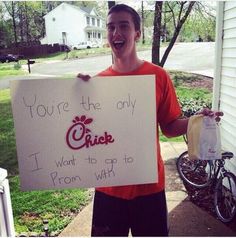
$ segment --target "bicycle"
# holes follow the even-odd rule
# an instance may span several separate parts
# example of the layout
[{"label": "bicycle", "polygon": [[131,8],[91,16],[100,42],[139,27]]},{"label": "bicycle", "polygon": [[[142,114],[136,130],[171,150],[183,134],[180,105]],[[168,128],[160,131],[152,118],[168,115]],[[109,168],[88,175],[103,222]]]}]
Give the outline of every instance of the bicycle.
[{"label": "bicycle", "polygon": [[177,169],[182,180],[193,187],[201,189],[210,186],[213,188],[214,198],[214,205],[216,212],[217,216],[222,222],[227,223],[233,220],[235,216],[236,212],[236,176],[230,172],[225,169],[225,160],[233,158],[234,154],[231,152],[223,152],[221,159],[215,160],[190,160],[188,155],[188,151],[184,151],[177,159]]}]

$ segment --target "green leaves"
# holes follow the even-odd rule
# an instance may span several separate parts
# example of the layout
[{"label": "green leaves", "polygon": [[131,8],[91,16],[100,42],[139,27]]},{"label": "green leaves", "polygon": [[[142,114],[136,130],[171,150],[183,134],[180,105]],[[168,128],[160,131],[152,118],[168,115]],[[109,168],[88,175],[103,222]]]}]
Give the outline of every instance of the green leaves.
[{"label": "green leaves", "polygon": [[212,93],[205,89],[197,88],[178,87],[177,89],[177,93],[179,101],[180,102],[183,114],[183,116],[189,117],[195,114],[196,112],[205,107],[211,108],[212,104],[212,99],[211,101]]},{"label": "green leaves", "polygon": [[205,107],[211,108],[211,101],[207,99],[196,99],[192,98],[188,99],[189,98],[183,98],[181,99],[179,98],[180,103],[182,108],[183,116],[188,117],[189,117],[195,114],[196,112]]},{"label": "green leaves", "polygon": [[212,106],[212,93],[213,79],[206,77],[202,75],[188,73],[186,72],[171,70],[169,73],[172,79],[173,83],[175,87],[179,102],[180,102],[183,113],[183,117],[184,116],[188,117],[194,114],[201,109],[205,107],[211,108]]}]

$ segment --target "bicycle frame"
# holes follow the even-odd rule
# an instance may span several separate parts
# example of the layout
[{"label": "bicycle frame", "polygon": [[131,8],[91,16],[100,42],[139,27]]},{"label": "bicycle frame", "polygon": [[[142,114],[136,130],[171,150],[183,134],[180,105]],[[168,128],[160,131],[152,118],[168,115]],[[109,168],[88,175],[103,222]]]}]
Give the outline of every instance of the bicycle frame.
[{"label": "bicycle frame", "polygon": [[224,162],[221,158],[220,160],[210,161],[209,162],[211,166],[212,170],[210,171],[212,171],[211,178],[211,182],[210,184],[214,187],[216,184],[219,177],[223,175],[226,171],[224,167],[225,161]]},{"label": "bicycle frame", "polygon": [[228,151],[222,152],[221,159],[215,160],[190,160],[188,155],[188,151],[184,151],[177,159],[177,169],[179,173],[181,179],[189,185],[199,189],[208,187],[214,196],[214,205],[217,217],[223,222],[227,223],[232,221],[236,214],[236,199],[235,195],[236,189],[236,178],[234,174],[229,171],[225,168],[225,159],[230,159],[234,157],[233,153]]}]

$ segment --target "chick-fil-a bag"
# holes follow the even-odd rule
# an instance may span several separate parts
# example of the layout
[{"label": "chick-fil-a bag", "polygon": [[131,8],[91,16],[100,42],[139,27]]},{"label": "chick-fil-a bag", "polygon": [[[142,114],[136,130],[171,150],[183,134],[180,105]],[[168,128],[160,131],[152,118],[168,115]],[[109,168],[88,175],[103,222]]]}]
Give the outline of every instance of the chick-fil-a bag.
[{"label": "chick-fil-a bag", "polygon": [[188,145],[188,152],[190,159],[213,160],[222,158],[221,157],[221,146],[220,131],[219,126],[216,122],[214,117],[205,116],[201,115],[195,115],[191,117],[190,117],[188,125],[187,133]]}]

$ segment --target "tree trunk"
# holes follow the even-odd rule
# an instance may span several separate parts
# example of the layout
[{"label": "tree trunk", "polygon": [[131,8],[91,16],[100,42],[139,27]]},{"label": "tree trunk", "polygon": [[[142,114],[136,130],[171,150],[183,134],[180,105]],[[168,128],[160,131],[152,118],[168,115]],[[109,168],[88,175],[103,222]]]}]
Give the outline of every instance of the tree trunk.
[{"label": "tree trunk", "polygon": [[[113,6],[115,5],[115,1],[108,1],[108,9],[109,9]],[[114,59],[113,54],[111,54],[112,58],[112,65],[114,63]]]},{"label": "tree trunk", "polygon": [[167,29],[166,25],[167,21],[166,16],[166,2],[164,2],[164,19],[163,34],[163,41],[166,42],[167,40]]},{"label": "tree trunk", "polygon": [[152,52],[152,63],[157,64],[155,65],[160,65],[160,42],[161,32],[162,8],[163,2],[161,1],[156,1],[155,4],[155,10],[154,21],[153,25],[154,25],[153,35]]},{"label": "tree trunk", "polygon": [[15,4],[12,0],[11,4],[12,10],[12,17],[13,25],[14,37],[14,41],[16,47],[17,45],[17,35],[16,28],[15,13]]},{"label": "tree trunk", "polygon": [[142,24],[142,44],[145,44],[145,35],[144,26],[144,22],[145,18],[144,20],[144,14],[143,1],[141,3],[141,10]]},{"label": "tree trunk", "polygon": [[29,43],[30,41],[29,25],[28,13],[27,4],[28,3],[24,2],[25,12],[25,20],[26,34],[26,42]]},{"label": "tree trunk", "polygon": [[18,12],[19,20],[19,24],[20,38],[20,42],[24,42],[24,38],[23,27],[23,16],[21,4],[20,2],[16,2],[18,3],[18,10],[19,14]]}]

